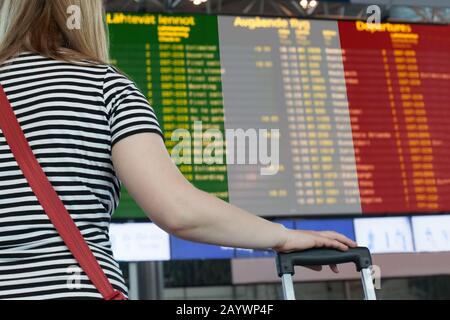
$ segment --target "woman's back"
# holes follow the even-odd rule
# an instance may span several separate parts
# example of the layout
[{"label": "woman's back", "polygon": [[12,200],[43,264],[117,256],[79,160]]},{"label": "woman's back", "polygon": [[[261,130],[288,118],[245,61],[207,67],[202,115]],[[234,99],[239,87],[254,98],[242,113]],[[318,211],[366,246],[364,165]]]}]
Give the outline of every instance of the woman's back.
[{"label": "woman's back", "polygon": [[[36,157],[112,283],[118,289],[126,293],[126,288],[119,268],[112,256],[108,233],[110,218],[118,204],[120,192],[120,183],[113,168],[111,156],[112,146],[125,137],[140,132],[152,132],[161,133],[155,115],[145,99],[132,82],[107,65],[72,64],[47,58],[31,53],[24,53],[0,66],[0,80],[28,141]],[[35,197],[17,164],[0,130],[0,299],[16,298],[39,299],[81,297],[101,298],[98,292],[80,269]],[[78,278],[82,283],[78,287]]]}]

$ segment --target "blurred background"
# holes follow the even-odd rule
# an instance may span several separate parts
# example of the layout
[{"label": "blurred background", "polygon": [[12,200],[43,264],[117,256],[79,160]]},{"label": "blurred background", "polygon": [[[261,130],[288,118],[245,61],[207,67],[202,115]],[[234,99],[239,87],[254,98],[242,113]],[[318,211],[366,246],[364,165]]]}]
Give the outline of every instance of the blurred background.
[{"label": "blurred background", "polygon": [[[262,162],[240,165],[229,163],[205,165],[194,160],[204,157],[204,142],[191,148],[193,163],[180,165],[180,170],[194,185],[238,206],[291,228],[314,230],[336,230],[370,248],[381,271],[380,299],[450,299],[450,170],[447,159],[450,142],[450,0],[353,0],[349,1],[279,0],[106,0],[107,18],[110,29],[112,63],[132,78],[149,99],[165,132],[167,148],[172,151],[177,142],[171,140],[174,130],[182,128],[193,134],[195,121],[202,121],[203,129],[279,130],[280,144],[278,174],[261,177]],[[281,299],[281,283],[275,274],[274,253],[195,244],[168,235],[150,222],[124,189],[120,206],[112,221],[111,238],[115,254],[127,278],[131,299]],[[299,268],[296,277],[297,299],[360,299],[363,293],[355,267],[345,265],[338,276],[326,271],[319,273]],[[222,145],[213,155],[224,158],[230,147]],[[367,19],[378,19],[383,25],[368,30]]]}]

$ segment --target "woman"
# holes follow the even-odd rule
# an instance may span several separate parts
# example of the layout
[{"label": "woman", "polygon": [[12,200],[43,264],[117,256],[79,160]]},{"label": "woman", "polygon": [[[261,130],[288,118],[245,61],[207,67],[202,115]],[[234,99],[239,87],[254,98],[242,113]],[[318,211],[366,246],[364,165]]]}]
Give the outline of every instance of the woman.
[{"label": "woman", "polygon": [[[108,65],[108,43],[101,0],[3,0],[0,15],[0,80],[28,141],[46,174],[74,220],[115,289],[127,294],[122,274],[112,255],[108,234],[110,218],[119,203],[120,180],[152,221],[171,234],[188,240],[233,247],[264,249],[270,248],[282,252],[319,247],[328,247],[346,250],[356,244],[345,236],[332,232],[313,232],[290,230],[239,209],[195,188],[184,178],[173,164],[166,150],[155,114],[133,82]],[[83,272],[79,286],[70,286],[76,262],[42,209],[20,170],[2,133],[0,133],[0,299],[102,298]],[[80,7],[82,20],[81,29],[67,28],[67,9],[71,4]],[[337,273],[336,265],[331,267]]]}]

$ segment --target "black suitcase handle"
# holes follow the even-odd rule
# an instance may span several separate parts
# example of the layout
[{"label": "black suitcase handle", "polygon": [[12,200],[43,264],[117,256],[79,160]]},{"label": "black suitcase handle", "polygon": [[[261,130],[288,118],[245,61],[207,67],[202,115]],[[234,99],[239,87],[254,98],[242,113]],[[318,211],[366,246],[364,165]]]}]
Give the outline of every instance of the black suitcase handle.
[{"label": "black suitcase handle", "polygon": [[372,262],[371,255],[369,249],[364,247],[357,247],[355,248],[351,248],[347,251],[342,251],[331,249],[312,249],[298,252],[286,253],[281,253],[277,255],[276,263],[279,277],[283,276],[285,274],[295,275],[294,266],[306,266],[327,265],[348,263],[353,262],[356,266],[358,272],[371,266]]}]

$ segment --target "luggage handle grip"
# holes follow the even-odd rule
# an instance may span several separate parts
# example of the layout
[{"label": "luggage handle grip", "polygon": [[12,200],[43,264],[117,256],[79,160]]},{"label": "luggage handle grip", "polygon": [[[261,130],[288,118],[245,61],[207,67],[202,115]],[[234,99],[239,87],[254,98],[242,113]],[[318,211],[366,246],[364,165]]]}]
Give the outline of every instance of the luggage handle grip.
[{"label": "luggage handle grip", "polygon": [[281,277],[286,274],[295,275],[294,266],[310,266],[323,265],[340,264],[353,262],[356,266],[357,271],[359,272],[363,269],[369,268],[372,264],[372,258],[369,249],[364,247],[357,247],[355,248],[351,248],[347,251],[342,251],[331,249],[311,249],[303,251],[288,253],[279,253],[276,260],[278,275]]}]

